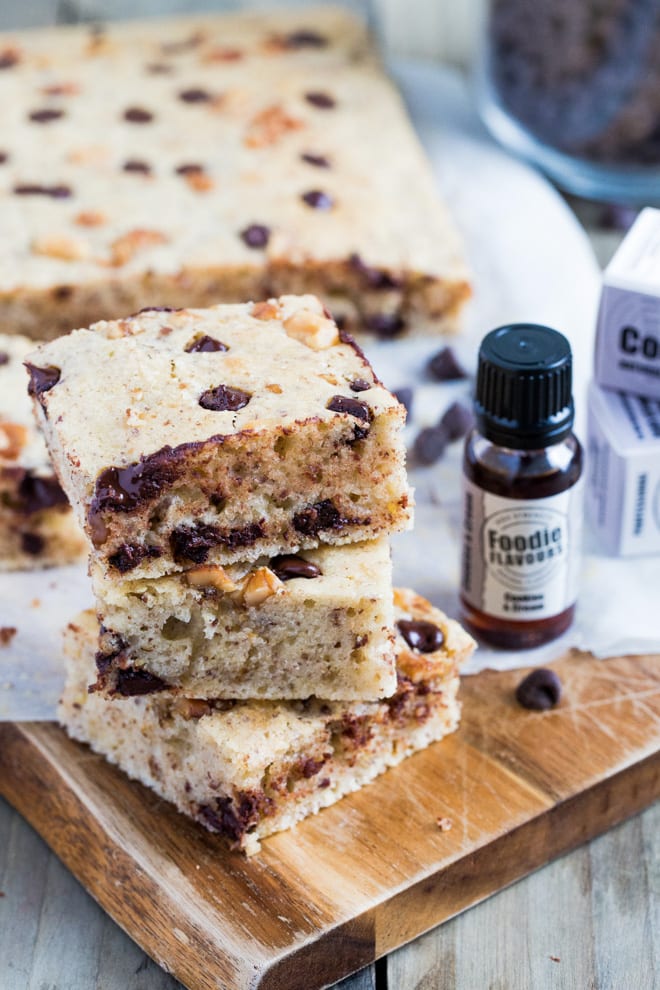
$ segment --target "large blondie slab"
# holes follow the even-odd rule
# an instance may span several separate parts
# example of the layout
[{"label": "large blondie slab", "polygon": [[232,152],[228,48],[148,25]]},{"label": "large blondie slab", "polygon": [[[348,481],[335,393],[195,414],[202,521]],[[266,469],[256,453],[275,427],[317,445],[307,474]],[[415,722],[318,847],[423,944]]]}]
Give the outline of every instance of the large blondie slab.
[{"label": "large blondie slab", "polygon": [[329,543],[359,542],[406,528],[410,522],[410,495],[406,480],[402,431],[406,410],[379,382],[361,351],[339,332],[314,296],[195,310],[149,310],[128,319],[95,325],[45,344],[30,356],[31,390],[47,444],[61,482],[93,545],[92,560],[110,573],[156,576],[204,563],[229,563]]},{"label": "large blondie slab", "polygon": [[4,107],[0,143],[0,329],[44,338],[151,305],[204,306],[294,292],[317,292],[348,326],[384,335],[456,328],[469,289],[461,247],[399,95],[385,75],[363,23],[344,10],[327,8],[157,20],[95,27],[79,26],[0,35],[0,106]]},{"label": "large blondie slab", "polygon": [[81,558],[86,548],[86,541],[74,518],[65,494],[57,481],[43,441],[35,424],[30,400],[27,393],[28,378],[23,363],[26,354],[34,348],[34,343],[21,335],[0,335],[0,570],[29,569],[71,563]]},{"label": "large blondie slab", "polygon": [[325,547],[225,567],[202,565],[190,570],[154,579],[119,579],[92,572],[102,630],[96,661],[98,672],[97,689],[112,697],[172,689],[189,697],[218,699],[299,699],[314,695],[322,699],[376,699],[391,695],[396,687],[392,570],[388,539],[340,547]]},{"label": "large blondie slab", "polygon": [[140,780],[210,830],[218,833],[249,854],[258,851],[260,839],[290,826],[365,785],[388,768],[456,729],[460,718],[458,669],[474,649],[474,641],[455,623],[411,591],[394,592],[398,626],[397,647],[398,689],[389,700],[369,702],[320,701],[314,698],[296,702],[242,701],[209,702],[173,698],[160,694],[108,701],[86,689],[93,672],[98,627],[92,613],[81,614],[68,628],[66,642],[68,677],[58,716],[72,738],[86,742],[133,778]]}]

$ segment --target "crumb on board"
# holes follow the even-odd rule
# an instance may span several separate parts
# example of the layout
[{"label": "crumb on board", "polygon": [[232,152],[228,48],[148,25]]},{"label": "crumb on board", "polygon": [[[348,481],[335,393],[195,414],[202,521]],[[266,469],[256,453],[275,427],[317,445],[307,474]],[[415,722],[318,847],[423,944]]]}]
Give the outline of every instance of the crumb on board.
[{"label": "crumb on board", "polygon": [[3,626],[0,629],[0,647],[8,646],[12,641],[17,632],[17,627]]},{"label": "crumb on board", "polygon": [[436,819],[436,823],[441,832],[445,832],[449,831],[453,826],[453,822],[450,818],[441,816]]},{"label": "crumb on board", "polygon": [[42,601],[38,598],[33,598],[30,603],[31,608],[36,608],[40,607]]},{"label": "crumb on board", "polygon": [[560,957],[554,955],[550,955],[549,958],[552,961],[556,963],[558,963],[561,961]]}]

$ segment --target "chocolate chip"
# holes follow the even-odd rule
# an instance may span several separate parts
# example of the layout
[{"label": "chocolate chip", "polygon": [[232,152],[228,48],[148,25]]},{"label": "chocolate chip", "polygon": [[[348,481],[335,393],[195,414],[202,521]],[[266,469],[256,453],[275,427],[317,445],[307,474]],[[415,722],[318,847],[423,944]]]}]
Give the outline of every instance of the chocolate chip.
[{"label": "chocolate chip", "polygon": [[33,397],[38,397],[50,390],[59,382],[61,375],[61,370],[54,366],[38,367],[26,362],[25,365],[28,370],[30,378],[28,386],[28,394]]},{"label": "chocolate chip", "polygon": [[170,546],[174,560],[178,563],[192,562],[199,564],[204,563],[207,559],[211,548],[218,545],[221,541],[221,534],[217,527],[202,523],[196,523],[191,526],[179,526],[170,533]]},{"label": "chocolate chip", "polygon": [[102,512],[130,512],[161,494],[163,487],[171,484],[176,476],[176,465],[170,460],[172,449],[166,446],[156,454],[124,467],[111,466],[100,473],[96,481],[95,492],[89,512],[90,520]]},{"label": "chocolate chip", "polygon": [[8,160],[8,154],[4,152],[0,152],[0,164],[5,164]]},{"label": "chocolate chip", "polygon": [[284,40],[286,47],[293,49],[309,47],[314,48],[320,48],[328,46],[328,40],[317,32],[309,29],[301,29],[287,35]]},{"label": "chocolate chip", "polygon": [[450,347],[445,347],[433,356],[429,361],[427,366],[428,370],[432,377],[438,381],[449,381],[466,379],[469,376],[459,362],[452,348]]},{"label": "chocolate chip", "polygon": [[408,415],[411,415],[414,395],[413,388],[405,386],[397,390],[394,390],[393,393],[398,400],[406,409]]},{"label": "chocolate chip", "polygon": [[446,432],[442,426],[433,426],[422,429],[417,436],[414,443],[413,448],[415,459],[421,464],[427,466],[435,463],[443,457],[448,443],[448,437]]},{"label": "chocolate chip", "polygon": [[55,299],[59,302],[65,301],[71,298],[73,294],[73,287],[66,285],[59,286],[55,286],[52,290],[51,293],[54,299]]},{"label": "chocolate chip", "polygon": [[139,565],[143,560],[157,558],[162,555],[162,550],[154,546],[147,546],[136,544],[123,544],[117,551],[108,557],[108,565],[123,574],[130,571]]},{"label": "chocolate chip", "polygon": [[263,248],[267,246],[271,233],[270,228],[264,225],[256,224],[251,224],[240,232],[241,238],[248,247],[253,248]]},{"label": "chocolate chip", "polygon": [[141,309],[135,313],[131,314],[131,318],[139,316],[145,313],[155,312],[170,313],[174,312],[178,312],[181,310],[170,307],[162,306],[148,306]]},{"label": "chocolate chip", "polygon": [[65,115],[63,110],[48,108],[43,108],[45,109],[36,110],[29,113],[29,119],[34,122],[41,123],[48,123],[64,116]]},{"label": "chocolate chip", "polygon": [[229,350],[227,345],[220,341],[207,335],[203,335],[192,339],[184,349],[185,353],[206,352],[225,352]]},{"label": "chocolate chip", "polygon": [[391,338],[400,334],[405,329],[405,323],[402,317],[397,313],[374,313],[363,316],[363,324],[366,330],[374,333],[381,338]]},{"label": "chocolate chip", "polygon": [[233,529],[228,532],[222,533],[219,540],[223,545],[231,549],[236,549],[252,545],[259,539],[263,537],[264,531],[262,523],[256,523],[248,524],[243,527]]},{"label": "chocolate chip", "polygon": [[132,159],[125,162],[122,167],[124,171],[129,172],[147,174],[151,174],[151,166],[146,162],[139,160]]},{"label": "chocolate chip", "polygon": [[44,509],[67,504],[67,498],[58,481],[55,477],[40,477],[33,474],[28,469],[18,487],[19,508],[22,513],[31,514]]},{"label": "chocolate chip", "polygon": [[413,649],[421,653],[428,653],[437,651],[442,647],[445,638],[441,629],[433,623],[422,620],[399,620],[396,627],[408,645]]},{"label": "chocolate chip", "polygon": [[301,195],[301,199],[310,207],[314,209],[327,210],[331,209],[334,205],[334,200],[330,195],[320,190],[311,190]]},{"label": "chocolate chip", "polygon": [[336,395],[326,404],[326,409],[336,412],[343,413],[347,413],[365,422],[370,422],[373,418],[373,413],[366,403],[353,398],[340,395]]},{"label": "chocolate chip", "polygon": [[205,170],[201,164],[193,163],[186,163],[179,166],[175,170],[176,174],[185,176],[203,174]]},{"label": "chocolate chip", "polygon": [[336,102],[333,97],[326,93],[318,91],[314,91],[305,93],[305,100],[310,104],[321,109],[330,109],[336,107]]},{"label": "chocolate chip", "polygon": [[202,408],[213,411],[236,411],[246,406],[249,402],[251,398],[251,394],[239,389],[222,384],[203,392],[198,401],[199,404]]},{"label": "chocolate chip", "polygon": [[180,100],[187,103],[198,103],[211,101],[212,97],[211,94],[206,90],[199,88],[191,88],[180,92],[178,95]]},{"label": "chocolate chip", "polygon": [[151,112],[138,107],[130,107],[125,110],[123,115],[124,119],[128,122],[142,124],[150,122],[153,120],[153,115]]},{"label": "chocolate chip", "polygon": [[453,402],[444,413],[440,421],[439,426],[443,429],[447,436],[448,441],[452,442],[461,438],[467,434],[472,428],[475,422],[475,418],[473,412],[461,402]]},{"label": "chocolate chip", "polygon": [[14,67],[20,61],[18,53],[12,49],[6,49],[0,53],[0,71]]},{"label": "chocolate chip", "polygon": [[0,367],[8,364],[10,360],[10,357],[8,353],[4,351],[0,351]]},{"label": "chocolate chip", "polygon": [[293,518],[293,526],[299,532],[308,536],[316,536],[321,530],[330,529],[340,529],[347,521],[341,515],[331,500],[323,500],[295,514]]},{"label": "chocolate chip", "polygon": [[173,71],[173,67],[170,65],[162,63],[153,63],[146,66],[146,71],[152,74],[169,74]]},{"label": "chocolate chip", "polygon": [[330,168],[330,161],[325,156],[308,153],[302,153],[300,156],[303,161],[315,167],[322,168]]},{"label": "chocolate chip", "polygon": [[117,670],[116,692],[125,697],[141,696],[162,691],[168,688],[167,683],[157,676],[145,670],[129,667]]},{"label": "chocolate chip", "polygon": [[43,195],[58,199],[71,197],[72,191],[69,186],[61,184],[51,186],[47,186],[35,184],[21,184],[14,186],[13,191],[15,195]]},{"label": "chocolate chip", "polygon": [[349,256],[348,261],[349,266],[354,272],[358,273],[368,288],[377,291],[382,291],[400,288],[402,283],[400,278],[390,273],[366,264],[362,259],[359,254],[354,253]]},{"label": "chocolate chip", "polygon": [[322,575],[321,569],[313,563],[297,555],[289,554],[280,555],[272,559],[269,565],[270,568],[280,580],[285,581],[298,578],[311,579],[316,578]]},{"label": "chocolate chip", "polygon": [[516,690],[516,699],[521,706],[531,710],[547,710],[555,707],[560,701],[562,690],[561,680],[553,670],[546,668],[536,668],[521,681]]},{"label": "chocolate chip", "polygon": [[26,532],[21,535],[21,544],[23,552],[32,556],[36,556],[42,553],[45,547],[45,541],[43,537],[35,533]]},{"label": "chocolate chip", "polygon": [[351,391],[358,393],[370,389],[372,386],[374,384],[363,379],[353,379],[349,384]]}]

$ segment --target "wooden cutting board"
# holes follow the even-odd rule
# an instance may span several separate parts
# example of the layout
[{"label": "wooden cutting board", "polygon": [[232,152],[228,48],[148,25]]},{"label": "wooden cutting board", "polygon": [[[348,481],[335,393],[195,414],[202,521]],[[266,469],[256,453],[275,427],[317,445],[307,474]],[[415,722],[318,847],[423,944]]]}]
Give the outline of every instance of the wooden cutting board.
[{"label": "wooden cutting board", "polygon": [[[157,961],[190,988],[313,990],[338,980],[645,807],[660,795],[660,656],[599,660],[574,652],[554,665],[566,688],[560,708],[541,714],[518,708],[512,693],[522,673],[484,672],[463,682],[464,715],[460,732],[383,775],[378,781],[292,830],[264,841],[262,854],[250,860],[224,851],[221,842],[48,723],[0,724],[0,792],[28,819],[103,907]],[[452,828],[442,831],[436,819],[449,818]]]}]

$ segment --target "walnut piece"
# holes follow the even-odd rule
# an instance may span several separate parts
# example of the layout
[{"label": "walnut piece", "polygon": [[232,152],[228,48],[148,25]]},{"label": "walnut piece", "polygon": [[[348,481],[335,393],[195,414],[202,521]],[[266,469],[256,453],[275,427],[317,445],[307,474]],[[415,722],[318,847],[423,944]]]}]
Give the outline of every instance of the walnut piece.
[{"label": "walnut piece", "polygon": [[168,238],[160,231],[141,228],[135,228],[115,240],[111,246],[111,264],[118,267],[124,265],[133,258],[135,254],[143,250],[162,245],[168,242]]},{"label": "walnut piece", "polygon": [[93,211],[82,211],[75,216],[74,221],[78,226],[91,227],[100,226],[106,223],[107,219],[106,215],[100,211]]},{"label": "walnut piece", "polygon": [[0,422],[0,459],[11,460],[15,460],[19,455],[24,446],[27,444],[29,432],[25,425],[9,422]]},{"label": "walnut piece", "polygon": [[253,318],[266,321],[279,318],[280,314],[279,307],[271,300],[254,303],[251,314]]},{"label": "walnut piece", "polygon": [[175,700],[173,704],[173,710],[185,719],[198,719],[204,716],[211,714],[212,708],[208,702],[202,699],[193,699],[181,697]]},{"label": "walnut piece", "polygon": [[278,142],[287,132],[297,130],[305,126],[302,121],[289,115],[279,105],[272,105],[259,112],[249,123],[244,140],[245,146],[253,148],[258,148],[272,145]]},{"label": "walnut piece", "polygon": [[294,338],[312,349],[317,351],[326,349],[339,343],[339,337],[337,327],[331,319],[307,309],[300,309],[284,321],[283,326],[288,336]]},{"label": "walnut piece", "polygon": [[225,570],[219,565],[202,565],[186,572],[185,576],[188,584],[194,587],[212,587],[224,593],[229,593],[237,590],[237,586],[231,579]]},{"label": "walnut piece", "polygon": [[242,588],[243,602],[250,607],[262,604],[266,600],[273,595],[280,593],[284,590],[284,583],[267,567],[260,567],[246,578]]},{"label": "walnut piece", "polygon": [[37,236],[32,243],[32,250],[34,254],[42,255],[66,261],[78,261],[90,257],[90,244],[83,239],[68,235],[58,234]]}]

